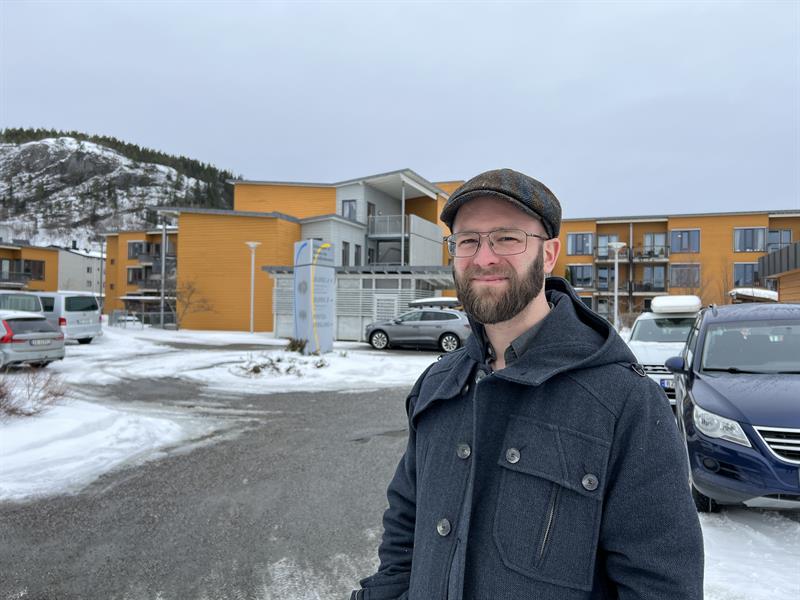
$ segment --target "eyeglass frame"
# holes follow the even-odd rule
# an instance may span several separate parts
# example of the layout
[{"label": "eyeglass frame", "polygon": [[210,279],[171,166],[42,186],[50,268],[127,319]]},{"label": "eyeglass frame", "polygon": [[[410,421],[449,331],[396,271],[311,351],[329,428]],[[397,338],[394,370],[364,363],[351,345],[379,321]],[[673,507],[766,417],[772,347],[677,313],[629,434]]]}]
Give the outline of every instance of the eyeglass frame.
[{"label": "eyeglass frame", "polygon": [[[527,237],[537,238],[546,241],[553,239],[542,235],[530,233],[518,228],[501,227],[503,228],[497,228],[487,232],[469,231],[454,233],[448,236],[443,236],[443,243],[447,246],[448,252],[452,258],[470,258],[476,255],[480,249],[484,236],[488,239],[491,234],[501,231],[518,231],[524,233],[526,237],[525,247],[521,251],[510,254],[499,254],[495,252],[493,244],[489,241],[489,249],[497,256],[515,256],[524,253],[527,249]],[[449,241],[456,235],[466,234],[464,233],[477,234],[479,237],[474,253],[466,256],[455,256],[450,249]]]}]

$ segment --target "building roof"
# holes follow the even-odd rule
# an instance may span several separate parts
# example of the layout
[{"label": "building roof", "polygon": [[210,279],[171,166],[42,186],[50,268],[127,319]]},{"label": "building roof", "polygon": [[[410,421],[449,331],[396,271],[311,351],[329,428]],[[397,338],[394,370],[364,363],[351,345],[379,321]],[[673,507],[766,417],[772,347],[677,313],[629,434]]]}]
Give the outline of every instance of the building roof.
[{"label": "building roof", "polygon": [[308,187],[331,187],[335,188],[358,183],[366,183],[380,188],[390,179],[404,177],[408,179],[411,186],[419,188],[424,193],[429,192],[433,194],[448,197],[447,193],[435,184],[429,181],[410,169],[406,168],[393,171],[331,183],[292,182],[284,181],[242,180],[227,180],[228,183],[235,185],[239,184],[256,185],[274,185]]},{"label": "building roof", "polygon": [[301,219],[282,213],[273,211],[268,213],[253,211],[239,211],[223,209],[187,208],[177,207],[162,207],[156,210],[160,214],[179,214],[183,213],[194,214],[202,214],[224,216],[267,218],[276,218],[288,221],[294,223],[300,223]]},{"label": "building roof", "polygon": [[645,222],[666,221],[672,218],[701,217],[727,216],[748,215],[766,215],[771,218],[800,217],[800,211],[794,210],[767,210],[763,211],[746,211],[730,212],[696,213],[668,214],[602,217],[564,218],[562,222],[595,221],[599,224],[638,222]]}]

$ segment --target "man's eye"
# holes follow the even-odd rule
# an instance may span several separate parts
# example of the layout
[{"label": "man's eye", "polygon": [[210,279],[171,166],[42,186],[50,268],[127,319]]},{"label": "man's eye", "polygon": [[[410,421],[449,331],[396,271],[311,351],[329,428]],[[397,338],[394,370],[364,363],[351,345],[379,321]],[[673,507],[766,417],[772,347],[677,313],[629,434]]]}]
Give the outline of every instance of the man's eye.
[{"label": "man's eye", "polygon": [[475,244],[478,242],[474,239],[471,238],[469,239],[458,240],[458,246],[461,247],[467,247]]}]

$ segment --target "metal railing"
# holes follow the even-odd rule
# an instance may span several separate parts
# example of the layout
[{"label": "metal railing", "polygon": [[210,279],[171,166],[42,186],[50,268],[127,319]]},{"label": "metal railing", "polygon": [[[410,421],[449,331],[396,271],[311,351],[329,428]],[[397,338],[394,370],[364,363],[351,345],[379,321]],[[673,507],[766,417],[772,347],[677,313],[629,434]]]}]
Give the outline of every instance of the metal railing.
[{"label": "metal railing", "polygon": [[640,246],[634,247],[632,252],[634,261],[648,261],[669,260],[669,247],[665,245],[651,245],[649,246]]},{"label": "metal railing", "polygon": [[400,236],[402,231],[402,219],[405,218],[405,232],[408,233],[409,229],[408,216],[396,215],[381,215],[379,216],[370,216],[368,220],[368,235]]},{"label": "metal railing", "polygon": [[[615,251],[605,246],[596,246],[594,254],[595,258],[599,260],[607,260],[613,262],[615,259]],[[620,262],[628,260],[629,252],[629,248],[627,247],[620,249],[619,258]]]},{"label": "metal railing", "polygon": [[32,274],[28,273],[15,272],[7,271],[0,271],[0,283],[15,283],[24,284],[28,282],[32,278]]}]

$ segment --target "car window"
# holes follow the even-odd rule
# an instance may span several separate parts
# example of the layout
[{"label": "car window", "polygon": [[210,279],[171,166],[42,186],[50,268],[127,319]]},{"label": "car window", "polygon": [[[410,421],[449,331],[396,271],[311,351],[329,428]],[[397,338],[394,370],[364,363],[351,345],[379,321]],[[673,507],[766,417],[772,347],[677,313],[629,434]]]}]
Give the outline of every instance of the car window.
[{"label": "car window", "polygon": [[451,313],[441,313],[440,317],[438,317],[442,320],[458,320],[459,316],[455,314]]},{"label": "car window", "polygon": [[15,310],[33,312],[41,312],[41,305],[38,297],[24,294],[11,294],[0,294],[0,309]]},{"label": "car window", "polygon": [[406,313],[398,317],[398,320],[402,322],[419,321],[422,313],[419,311],[411,311],[413,312]]},{"label": "car window", "polygon": [[701,369],[737,369],[745,371],[800,371],[800,320],[765,320],[761,321],[743,321],[710,325],[707,330],[702,354]]},{"label": "car window", "polygon": [[98,310],[98,306],[96,300],[93,296],[71,296],[65,298],[65,311],[69,312],[90,311],[94,311]]},{"label": "car window", "polygon": [[629,341],[670,343],[671,342],[685,342],[690,332],[694,317],[666,317],[651,319],[641,319],[636,322]]},{"label": "car window", "polygon": [[54,308],[55,298],[46,296],[40,296],[40,300],[42,304],[43,310],[45,312],[53,312]]},{"label": "car window", "polygon": [[41,333],[52,333],[56,332],[53,326],[48,323],[45,318],[16,318],[12,319],[7,319],[6,322],[14,334]]},{"label": "car window", "polygon": [[691,368],[694,356],[695,348],[699,332],[699,328],[693,326],[684,351],[684,363],[687,368]]},{"label": "car window", "polygon": [[446,313],[429,311],[425,311],[422,316],[422,321],[437,321],[446,320]]}]

